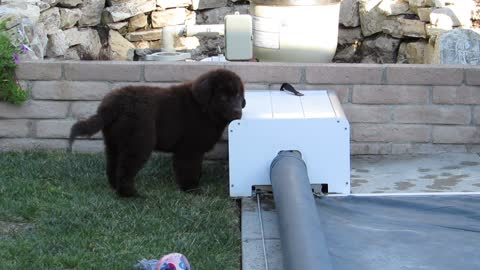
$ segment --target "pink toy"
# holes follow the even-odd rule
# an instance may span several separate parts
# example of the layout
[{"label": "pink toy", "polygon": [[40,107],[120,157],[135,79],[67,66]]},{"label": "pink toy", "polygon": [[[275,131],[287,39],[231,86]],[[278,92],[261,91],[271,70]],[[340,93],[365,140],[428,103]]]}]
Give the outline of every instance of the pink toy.
[{"label": "pink toy", "polygon": [[183,254],[177,253],[171,253],[162,257],[158,262],[155,267],[155,270],[191,270],[190,265],[187,259]]}]

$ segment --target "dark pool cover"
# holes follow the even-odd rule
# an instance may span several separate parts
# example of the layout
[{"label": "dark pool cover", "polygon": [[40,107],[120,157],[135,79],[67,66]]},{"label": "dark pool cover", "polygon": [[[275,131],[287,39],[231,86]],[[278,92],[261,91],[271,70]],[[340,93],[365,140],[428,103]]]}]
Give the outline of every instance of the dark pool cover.
[{"label": "dark pool cover", "polygon": [[448,196],[368,197],[326,197],[316,200],[317,208],[323,224],[326,242],[334,269],[367,269],[371,270],[404,269],[433,269],[437,270],[444,269],[460,270],[471,269],[480,269],[480,195],[449,195]]}]

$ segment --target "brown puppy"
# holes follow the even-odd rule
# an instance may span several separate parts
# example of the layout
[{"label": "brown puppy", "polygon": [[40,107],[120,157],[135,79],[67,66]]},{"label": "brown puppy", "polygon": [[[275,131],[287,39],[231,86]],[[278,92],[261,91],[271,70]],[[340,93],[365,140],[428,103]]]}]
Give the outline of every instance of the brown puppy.
[{"label": "brown puppy", "polygon": [[154,150],[173,153],[173,165],[177,183],[180,188],[185,191],[198,187],[204,153],[212,149],[221,136],[223,131],[230,121],[241,118],[242,109],[245,105],[243,81],[234,73],[224,69],[218,69],[204,74],[194,81],[166,88],[139,86],[129,86],[114,91],[106,96],[101,103],[96,114],[85,120],[79,121],[72,126],[70,136],[70,147],[77,136],[91,136],[102,129],[104,138],[107,167],[106,172],[111,187],[117,191],[120,196],[133,196],[137,194],[134,183],[135,176],[144,165]]}]

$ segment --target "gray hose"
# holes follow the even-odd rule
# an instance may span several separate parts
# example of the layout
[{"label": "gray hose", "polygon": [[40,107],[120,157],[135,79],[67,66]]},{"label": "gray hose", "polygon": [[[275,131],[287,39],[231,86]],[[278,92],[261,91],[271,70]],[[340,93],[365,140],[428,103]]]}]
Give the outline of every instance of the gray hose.
[{"label": "gray hose", "polygon": [[315,203],[307,173],[307,169],[305,164],[299,151],[280,151],[275,159],[271,162],[270,176],[277,213],[279,218],[280,234],[285,270],[292,270],[317,269],[328,270],[332,269],[331,259],[330,258],[323,233],[322,224]]}]

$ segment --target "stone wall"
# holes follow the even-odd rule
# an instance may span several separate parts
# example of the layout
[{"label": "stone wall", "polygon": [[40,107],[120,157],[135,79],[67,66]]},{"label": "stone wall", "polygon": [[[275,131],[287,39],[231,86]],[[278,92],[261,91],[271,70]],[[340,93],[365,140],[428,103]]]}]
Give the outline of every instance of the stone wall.
[{"label": "stone wall", "polygon": [[[224,16],[236,12],[249,13],[249,5],[247,0],[2,0],[0,8],[0,19],[12,18],[9,27],[14,40],[26,39],[33,50],[25,59],[85,59],[132,60],[162,47],[162,29],[167,26],[178,25],[211,24],[223,24]],[[434,63],[479,64],[480,54],[480,36],[475,30],[480,16],[474,0],[343,0],[341,4],[338,49],[333,61],[352,63]],[[224,50],[224,36],[214,37],[178,37],[175,42],[175,49],[190,51],[194,60],[199,60],[208,56],[216,55]]]},{"label": "stone wall", "polygon": [[[167,64],[144,62],[91,61],[77,62],[61,62],[28,62],[19,64],[17,75],[23,86],[29,90],[32,98],[22,107],[0,103],[0,151],[38,148],[65,149],[70,128],[76,119],[84,118],[94,113],[102,97],[112,89],[129,84],[139,84],[164,86],[190,79],[210,69],[224,67],[235,71],[245,80],[247,89],[278,89],[283,82],[292,83],[298,90],[321,89],[336,90],[351,125],[351,154],[389,154],[455,152],[480,152],[480,68],[473,66],[425,65],[323,64],[223,63],[183,63]],[[90,140],[77,140],[74,145],[75,151],[103,151],[101,136],[96,136]],[[227,158],[227,147],[225,139],[209,154],[209,158]]]}]

